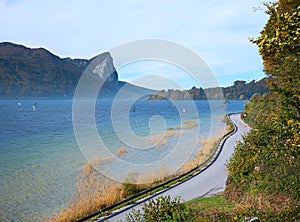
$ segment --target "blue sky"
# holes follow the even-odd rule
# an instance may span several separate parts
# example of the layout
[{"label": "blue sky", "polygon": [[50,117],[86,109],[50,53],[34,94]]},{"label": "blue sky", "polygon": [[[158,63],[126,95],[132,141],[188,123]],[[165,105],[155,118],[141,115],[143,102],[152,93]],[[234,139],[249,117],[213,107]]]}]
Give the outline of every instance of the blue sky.
[{"label": "blue sky", "polygon": [[[261,57],[258,53],[257,47],[249,42],[248,37],[257,37],[268,18],[262,11],[254,12],[253,7],[260,7],[260,0],[243,1],[239,0],[212,0],[208,1],[196,0],[181,1],[177,0],[153,0],[149,1],[139,0],[112,0],[108,1],[92,0],[54,0],[50,1],[32,0],[0,0],[0,41],[8,41],[25,45],[29,47],[43,47],[62,57],[81,58],[90,58],[102,52],[127,42],[142,39],[161,39],[175,42],[184,46],[195,52],[204,60],[216,77],[221,86],[231,85],[236,80],[244,80],[248,81],[264,77]],[[140,61],[118,69],[120,80],[138,82],[143,85],[142,81],[134,81],[138,78],[144,77],[149,79],[153,76],[165,78],[166,77],[175,82],[183,88],[189,88],[198,83],[190,79],[187,74],[175,67],[159,62]],[[167,83],[156,84],[154,80],[153,88],[169,88],[173,86]]]}]

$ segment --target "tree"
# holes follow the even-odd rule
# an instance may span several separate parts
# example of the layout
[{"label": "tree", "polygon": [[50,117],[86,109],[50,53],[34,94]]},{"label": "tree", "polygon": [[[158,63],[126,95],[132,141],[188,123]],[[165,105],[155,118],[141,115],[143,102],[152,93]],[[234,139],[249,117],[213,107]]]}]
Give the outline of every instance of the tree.
[{"label": "tree", "polygon": [[270,94],[266,94],[262,96],[256,95],[246,104],[244,112],[245,120],[252,126],[253,130],[244,138],[244,142],[238,145],[228,165],[229,173],[226,190],[229,197],[248,196],[259,193],[263,196],[271,195],[275,196],[281,193],[291,199],[284,204],[289,209],[294,209],[299,213],[300,201],[300,178],[299,174],[300,162],[300,117],[299,113],[300,103],[300,25],[300,4],[299,0],[280,0],[276,3],[263,3],[267,8],[267,12],[270,16],[268,21],[258,38],[252,40],[258,47],[263,60],[266,74],[271,77]]},{"label": "tree", "polygon": [[299,0],[279,0],[278,3],[263,3],[267,8],[267,14],[271,15],[264,28],[261,32],[261,36],[252,40],[258,47],[263,59],[266,74],[273,77],[273,80],[271,84],[271,89],[275,92],[279,94],[282,100],[282,104],[285,108],[290,117],[300,119],[299,109],[300,105],[300,57],[300,4]]}]

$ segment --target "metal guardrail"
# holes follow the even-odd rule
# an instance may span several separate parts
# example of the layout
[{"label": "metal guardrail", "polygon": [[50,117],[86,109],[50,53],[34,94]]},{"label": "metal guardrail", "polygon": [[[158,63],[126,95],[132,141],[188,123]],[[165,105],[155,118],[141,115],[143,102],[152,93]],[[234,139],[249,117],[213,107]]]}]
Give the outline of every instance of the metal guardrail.
[{"label": "metal guardrail", "polygon": [[[99,215],[102,213],[104,213],[131,201],[140,197],[155,190],[163,187],[168,184],[181,179],[188,175],[191,175],[183,181],[190,179],[201,173],[211,166],[218,158],[222,150],[225,143],[229,137],[237,132],[237,127],[235,123],[230,119],[230,116],[234,114],[240,114],[238,113],[230,113],[227,117],[228,119],[234,127],[234,130],[224,135],[220,140],[216,148],[212,153],[212,154],[207,160],[196,167],[180,175],[173,178],[162,183],[147,189],[131,196],[114,204],[113,204],[87,216],[76,221],[79,222],[83,222]],[[196,170],[196,173],[192,173],[195,172]]]}]

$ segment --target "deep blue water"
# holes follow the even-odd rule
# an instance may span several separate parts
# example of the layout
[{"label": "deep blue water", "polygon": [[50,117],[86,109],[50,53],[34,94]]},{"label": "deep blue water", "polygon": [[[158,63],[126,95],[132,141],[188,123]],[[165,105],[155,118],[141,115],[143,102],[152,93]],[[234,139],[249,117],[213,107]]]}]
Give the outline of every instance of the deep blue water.
[{"label": "deep blue water", "polygon": [[[80,171],[81,167],[86,161],[85,157],[93,156],[97,152],[103,152],[99,147],[93,148],[95,141],[94,135],[90,135],[87,129],[85,138],[86,142],[91,149],[86,152],[78,145],[73,131],[72,114],[72,100],[0,100],[0,217],[0,221],[35,221],[50,216],[56,211],[63,208],[75,192],[76,178]],[[223,112],[239,112],[243,110],[245,101],[228,101],[225,106],[222,101],[195,101],[177,101],[175,108],[170,101],[148,101],[144,100],[138,101],[131,106],[127,105],[126,101],[115,105],[112,110],[112,101],[101,100],[96,102],[95,111],[95,122],[98,133],[103,142],[103,146],[117,158],[125,163],[142,164],[155,161],[170,154],[179,140],[177,136],[171,135],[166,143],[157,144],[157,138],[168,129],[178,132],[180,126],[187,126],[185,121],[191,121],[199,124],[199,128],[186,128],[182,136],[182,144],[189,144],[190,138],[216,136],[224,126],[222,118]],[[140,138],[145,138],[151,134],[150,141],[156,149],[145,148],[147,143],[136,144],[134,139],[130,140],[132,132]],[[116,157],[116,152],[121,147],[126,147],[127,151],[126,155]],[[92,122],[85,122],[84,126],[93,126]],[[110,165],[110,170],[115,170],[114,165]],[[125,170],[118,173],[123,176]],[[31,106],[36,103],[35,109]],[[130,128],[126,127],[128,122]],[[212,118],[211,113],[215,114]],[[141,149],[140,145],[145,147]]]}]

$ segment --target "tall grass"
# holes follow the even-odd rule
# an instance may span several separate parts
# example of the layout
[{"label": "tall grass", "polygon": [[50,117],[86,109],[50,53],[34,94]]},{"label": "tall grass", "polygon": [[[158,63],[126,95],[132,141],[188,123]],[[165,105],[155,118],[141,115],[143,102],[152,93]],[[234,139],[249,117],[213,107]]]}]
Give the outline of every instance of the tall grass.
[{"label": "tall grass", "polygon": [[86,216],[104,207],[112,204],[124,198],[124,191],[121,184],[113,181],[105,177],[98,172],[93,166],[100,166],[99,158],[95,158],[91,163],[86,163],[82,168],[82,174],[78,176],[77,183],[77,187],[76,194],[74,199],[70,201],[68,207],[59,213],[54,215],[51,219],[44,220],[50,222],[54,221],[56,222],[75,221],[79,218]]},{"label": "tall grass", "polygon": [[[202,148],[196,155],[196,157],[186,162],[180,170],[180,173],[184,173],[198,166],[202,163],[206,161],[211,155],[211,154],[216,147],[220,139],[219,135],[215,137],[209,138],[205,140],[204,145],[203,143]],[[200,143],[202,143],[201,140]]]},{"label": "tall grass", "polygon": [[117,155],[119,156],[127,153],[126,147],[120,147],[116,152]]}]

